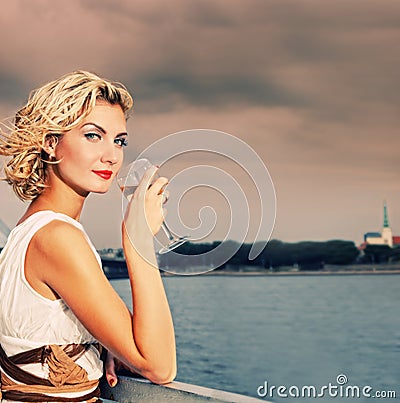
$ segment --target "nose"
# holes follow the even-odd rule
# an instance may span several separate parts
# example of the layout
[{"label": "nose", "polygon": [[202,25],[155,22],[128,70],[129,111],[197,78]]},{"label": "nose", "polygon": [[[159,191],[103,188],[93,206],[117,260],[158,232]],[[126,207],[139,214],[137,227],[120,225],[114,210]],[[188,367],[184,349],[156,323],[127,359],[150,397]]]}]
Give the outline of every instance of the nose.
[{"label": "nose", "polygon": [[110,144],[105,144],[101,159],[101,162],[111,165],[115,165],[119,160],[121,158],[119,150],[116,148],[114,143]]}]

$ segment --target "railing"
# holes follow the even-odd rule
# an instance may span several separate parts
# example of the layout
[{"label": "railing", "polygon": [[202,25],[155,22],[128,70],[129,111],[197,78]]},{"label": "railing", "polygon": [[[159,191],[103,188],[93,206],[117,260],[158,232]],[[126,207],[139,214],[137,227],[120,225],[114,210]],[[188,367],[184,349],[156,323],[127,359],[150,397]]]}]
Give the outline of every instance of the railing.
[{"label": "railing", "polygon": [[134,378],[119,376],[119,382],[114,388],[110,388],[106,381],[103,380],[101,384],[102,394],[102,398],[117,401],[121,403],[139,402],[144,403],[184,402],[221,402],[244,403],[254,403],[258,402],[271,403],[264,400],[224,391],[199,386],[175,381],[165,385],[156,385],[144,379]]}]

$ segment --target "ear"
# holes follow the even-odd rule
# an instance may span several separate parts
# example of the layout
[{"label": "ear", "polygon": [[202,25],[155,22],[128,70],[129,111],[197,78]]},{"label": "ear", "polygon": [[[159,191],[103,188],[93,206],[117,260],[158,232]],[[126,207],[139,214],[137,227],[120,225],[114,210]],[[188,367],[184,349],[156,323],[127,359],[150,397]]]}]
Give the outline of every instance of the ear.
[{"label": "ear", "polygon": [[43,150],[48,154],[50,160],[53,159],[55,159],[55,153],[56,147],[58,143],[58,138],[56,135],[52,134],[47,134],[49,135],[46,135],[43,146]]}]

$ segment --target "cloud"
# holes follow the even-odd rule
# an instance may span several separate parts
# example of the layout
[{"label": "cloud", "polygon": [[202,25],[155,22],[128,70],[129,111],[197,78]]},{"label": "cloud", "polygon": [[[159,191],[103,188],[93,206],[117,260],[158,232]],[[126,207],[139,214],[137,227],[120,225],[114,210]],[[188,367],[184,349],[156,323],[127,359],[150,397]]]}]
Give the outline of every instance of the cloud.
[{"label": "cloud", "polygon": [[[5,53],[13,56],[1,63],[22,77],[30,70],[35,85],[37,76],[44,80],[71,69],[84,67],[117,77],[129,84],[144,101],[172,97],[182,102],[198,105],[205,104],[222,107],[230,102],[300,107],[340,109],[342,113],[347,109],[341,107],[343,100],[376,98],[377,93],[392,100],[398,99],[398,92],[392,88],[395,71],[393,62],[398,54],[396,17],[400,12],[399,6],[389,0],[379,4],[368,0],[359,8],[355,2],[323,3],[316,1],[242,1],[196,2],[171,1],[167,4],[157,1],[144,2],[76,1],[56,3],[47,1],[27,2],[21,1],[5,6],[0,32],[12,39],[3,45]],[[26,42],[27,32],[32,39],[32,43]],[[28,32],[19,30],[19,26],[26,26]]]},{"label": "cloud", "polygon": [[[322,2],[318,0],[230,0],[189,2],[181,0],[161,1],[61,0],[57,2],[17,0],[3,4],[0,19],[0,29],[2,57],[0,61],[0,111],[7,113],[21,104],[31,89],[74,69],[88,69],[126,84],[133,93],[136,101],[135,112],[129,124],[131,136],[127,159],[132,158],[153,141],[175,131],[205,127],[225,131],[240,137],[256,150],[268,165],[280,194],[279,225],[283,234],[308,231],[307,221],[318,210],[323,218],[328,206],[338,217],[361,208],[359,203],[367,203],[386,197],[398,200],[397,184],[400,177],[398,153],[400,142],[398,134],[400,90],[398,76],[400,55],[399,2],[394,0],[376,0]],[[328,237],[334,218],[318,234]],[[346,189],[349,206],[341,203],[341,189]],[[300,205],[302,214],[296,214]]]}]

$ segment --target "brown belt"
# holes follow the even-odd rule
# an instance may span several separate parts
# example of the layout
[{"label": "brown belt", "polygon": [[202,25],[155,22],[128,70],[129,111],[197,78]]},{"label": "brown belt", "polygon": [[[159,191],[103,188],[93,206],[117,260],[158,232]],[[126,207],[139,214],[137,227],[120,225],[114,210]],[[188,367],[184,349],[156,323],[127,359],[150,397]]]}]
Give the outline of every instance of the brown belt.
[{"label": "brown belt", "polygon": [[[54,345],[49,345],[27,351],[8,357],[0,344],[1,385],[0,398],[11,400],[26,402],[80,402],[84,401],[91,402],[97,401],[100,395],[99,380],[89,381],[87,371],[77,364],[75,360],[82,356],[85,351],[90,348],[91,344],[69,344],[64,346]],[[49,379],[41,378],[24,370],[19,367],[19,365],[38,363],[47,364],[49,369]],[[74,398],[60,397],[55,396],[60,393],[73,392],[84,392],[91,391],[84,395]]]}]

